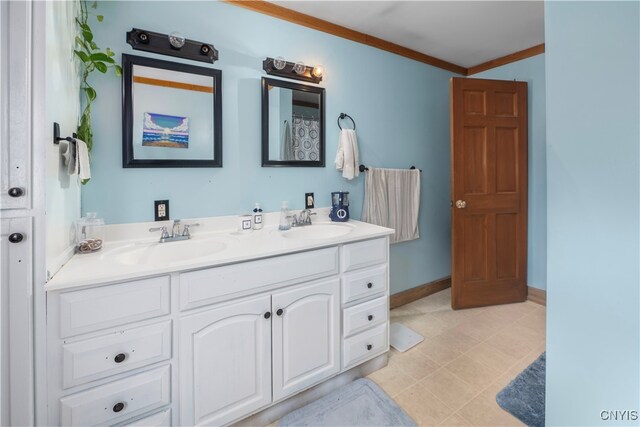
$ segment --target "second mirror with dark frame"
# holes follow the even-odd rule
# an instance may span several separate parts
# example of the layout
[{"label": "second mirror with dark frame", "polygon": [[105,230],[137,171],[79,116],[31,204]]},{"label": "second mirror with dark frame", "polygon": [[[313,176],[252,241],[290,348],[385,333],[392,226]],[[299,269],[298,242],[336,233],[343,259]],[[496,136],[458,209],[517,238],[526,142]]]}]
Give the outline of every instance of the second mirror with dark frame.
[{"label": "second mirror with dark frame", "polygon": [[324,88],[268,78],[262,78],[262,166],[319,167],[325,167],[325,127]]}]

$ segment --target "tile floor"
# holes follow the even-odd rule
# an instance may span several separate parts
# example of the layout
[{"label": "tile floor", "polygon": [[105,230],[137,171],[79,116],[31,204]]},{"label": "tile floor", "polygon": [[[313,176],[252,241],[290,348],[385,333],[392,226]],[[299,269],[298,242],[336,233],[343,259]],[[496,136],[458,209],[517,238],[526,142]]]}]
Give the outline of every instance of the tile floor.
[{"label": "tile floor", "polygon": [[454,426],[492,426],[523,425],[520,421],[501,409],[494,400],[496,394],[545,350],[545,307],[528,301],[523,303],[455,311],[450,308],[450,288],[391,311],[391,321],[405,324],[425,337],[422,343],[404,353],[391,349],[388,366],[368,376],[379,385],[421,426],[431,425]]}]

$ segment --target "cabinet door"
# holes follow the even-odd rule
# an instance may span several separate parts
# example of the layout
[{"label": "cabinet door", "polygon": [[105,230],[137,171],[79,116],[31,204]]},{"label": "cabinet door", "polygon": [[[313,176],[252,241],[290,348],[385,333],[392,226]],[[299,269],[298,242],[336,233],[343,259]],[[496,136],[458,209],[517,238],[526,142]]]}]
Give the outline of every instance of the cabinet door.
[{"label": "cabinet door", "polygon": [[0,202],[2,209],[29,208],[31,199],[29,191],[31,132],[30,95],[31,15],[32,2],[8,2],[2,1],[0,5]]},{"label": "cabinet door", "polygon": [[272,300],[273,316],[273,394],[274,402],[308,387],[338,372],[340,368],[339,347],[340,340],[339,321],[339,282],[337,278],[303,286],[273,294]]},{"label": "cabinet door", "polygon": [[33,425],[33,417],[32,332],[32,260],[32,231],[30,218],[1,219],[0,253],[1,257],[0,280],[0,353],[1,367],[0,376],[1,382],[0,425]]},{"label": "cabinet door", "polygon": [[220,425],[227,424],[271,402],[271,317],[265,318],[265,313],[270,313],[270,295],[245,299],[180,319],[180,425]]}]

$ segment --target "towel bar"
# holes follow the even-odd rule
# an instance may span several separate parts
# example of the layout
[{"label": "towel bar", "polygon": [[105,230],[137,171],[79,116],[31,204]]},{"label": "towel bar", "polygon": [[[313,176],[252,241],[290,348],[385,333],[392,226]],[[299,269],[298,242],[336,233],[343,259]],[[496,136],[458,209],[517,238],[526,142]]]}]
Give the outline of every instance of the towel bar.
[{"label": "towel bar", "polygon": [[[364,172],[369,170],[365,165],[361,164],[360,166],[359,164],[359,170],[360,172]],[[408,169],[413,170],[414,170],[417,168],[414,166],[412,166]],[[423,171],[420,169],[418,169],[421,173]]]}]

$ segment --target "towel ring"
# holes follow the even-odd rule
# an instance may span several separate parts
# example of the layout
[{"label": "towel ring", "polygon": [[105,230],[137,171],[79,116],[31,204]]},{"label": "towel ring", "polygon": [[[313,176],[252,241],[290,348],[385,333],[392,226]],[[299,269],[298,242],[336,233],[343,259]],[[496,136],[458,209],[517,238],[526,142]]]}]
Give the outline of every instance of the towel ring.
[{"label": "towel ring", "polygon": [[357,129],[356,128],[356,125],[354,120],[352,117],[345,113],[340,113],[340,114],[337,120],[337,123],[340,129],[342,130],[342,128],[340,124],[340,120],[345,120],[343,119],[348,118],[352,121],[353,125],[353,130]]}]

